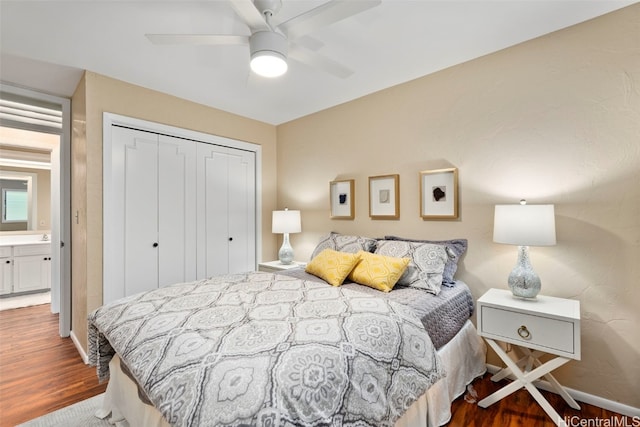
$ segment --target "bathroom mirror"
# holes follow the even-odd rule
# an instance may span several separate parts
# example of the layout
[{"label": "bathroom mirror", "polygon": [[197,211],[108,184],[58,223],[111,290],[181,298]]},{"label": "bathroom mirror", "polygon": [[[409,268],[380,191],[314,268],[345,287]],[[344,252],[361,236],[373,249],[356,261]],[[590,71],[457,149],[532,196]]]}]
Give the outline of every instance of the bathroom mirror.
[{"label": "bathroom mirror", "polygon": [[[41,195],[46,197],[43,201],[41,196],[41,206],[39,206],[38,184],[40,171],[25,172],[1,170],[0,175],[0,205],[1,209],[0,224],[0,232],[36,231],[49,224],[48,213],[50,202],[48,201],[49,193]],[[42,171],[48,175],[50,171]]]}]

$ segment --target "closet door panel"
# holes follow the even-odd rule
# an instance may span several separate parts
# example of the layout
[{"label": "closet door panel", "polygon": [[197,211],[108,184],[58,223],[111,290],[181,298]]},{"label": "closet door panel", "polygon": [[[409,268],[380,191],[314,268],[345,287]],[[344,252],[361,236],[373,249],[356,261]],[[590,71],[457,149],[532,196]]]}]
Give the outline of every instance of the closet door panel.
[{"label": "closet door panel", "polygon": [[256,201],[255,188],[255,157],[254,153],[241,150],[230,149],[228,153],[228,204],[229,212],[228,216],[229,234],[234,239],[229,244],[229,274],[254,270],[256,265],[255,248],[256,244],[255,237],[256,233],[255,222]]},{"label": "closet door panel", "polygon": [[229,239],[233,239],[228,233],[228,171],[227,148],[208,144],[198,144],[198,171],[197,175],[198,197],[198,278],[206,278],[216,275],[228,273],[229,255]]},{"label": "closet door panel", "polygon": [[131,295],[139,292],[157,288],[158,278],[158,248],[153,246],[158,240],[158,218],[157,214],[158,196],[157,178],[158,174],[157,161],[157,142],[136,138],[130,146],[125,147],[125,167],[126,187],[124,192],[125,204],[125,242],[124,249],[125,277],[125,295]]},{"label": "closet door panel", "polygon": [[196,203],[195,195],[196,165],[196,143],[192,141],[160,135],[158,147],[158,215],[159,245],[158,250],[159,286],[195,280],[196,276]]},{"label": "closet door panel", "polygon": [[113,282],[105,285],[112,289],[105,288],[104,297],[105,302],[146,290],[156,289],[158,280],[158,268],[157,249],[153,245],[158,240],[158,229],[157,206],[158,201],[157,182],[157,135],[125,128],[113,127],[112,134],[112,206],[105,206],[105,209],[112,209],[113,233],[112,239],[114,240],[112,257],[115,261],[113,266],[104,266],[112,269]]}]

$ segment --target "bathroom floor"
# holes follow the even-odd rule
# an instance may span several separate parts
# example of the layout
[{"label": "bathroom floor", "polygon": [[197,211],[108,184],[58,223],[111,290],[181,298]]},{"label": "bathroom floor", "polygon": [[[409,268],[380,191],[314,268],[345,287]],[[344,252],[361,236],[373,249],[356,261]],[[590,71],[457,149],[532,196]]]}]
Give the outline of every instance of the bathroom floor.
[{"label": "bathroom floor", "polygon": [[4,298],[0,298],[0,311],[5,310],[24,307],[37,305],[46,304],[51,302],[51,296],[50,292],[42,292],[44,293],[31,294],[12,297]]}]

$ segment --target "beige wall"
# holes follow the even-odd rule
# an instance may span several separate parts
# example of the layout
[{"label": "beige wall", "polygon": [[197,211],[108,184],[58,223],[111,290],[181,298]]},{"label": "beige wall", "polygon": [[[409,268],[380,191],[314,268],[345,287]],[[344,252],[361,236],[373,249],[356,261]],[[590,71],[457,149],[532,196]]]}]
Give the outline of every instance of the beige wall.
[{"label": "beige wall", "polygon": [[87,223],[86,219],[87,205],[87,144],[86,121],[86,76],[82,77],[72,98],[71,125],[71,257],[71,312],[72,331],[86,351],[87,347],[87,329],[86,322],[88,311],[87,290],[88,286],[87,277],[87,267],[89,260],[87,253]]},{"label": "beige wall", "polygon": [[[279,126],[278,130],[278,206],[302,210],[303,233],[291,237],[298,259],[307,260],[320,236],[330,230],[376,237],[387,234],[436,239],[463,237],[469,239],[469,249],[457,276],[469,284],[476,298],[492,287],[506,288],[506,279],[516,260],[516,247],[492,243],[493,205],[527,199],[531,203],[553,203],[556,209],[557,246],[531,248],[532,263],[542,280],[543,294],[577,299],[581,302],[582,326],[582,361],[570,363],[557,371],[559,380],[568,387],[640,408],[640,334],[640,175],[640,3],[621,11]],[[423,221],[419,216],[419,171],[452,166],[459,168],[460,219],[453,221]],[[371,220],[368,216],[368,176],[400,174],[400,220]],[[329,220],[329,181],[355,178],[356,220]]]},{"label": "beige wall", "polygon": [[88,313],[102,304],[102,155],[103,113],[108,112],[258,144],[262,146],[262,225],[263,229],[262,250],[264,257],[272,258],[275,254],[275,238],[270,232],[270,212],[275,209],[276,189],[276,171],[275,167],[276,145],[276,130],[274,126],[242,117],[116,80],[91,72],[86,72],[72,100],[73,120],[73,139],[74,163],[78,161],[77,170],[73,174],[72,193],[76,194],[72,202],[72,215],[79,211],[78,224],[74,224],[74,242],[79,241],[79,246],[72,248],[72,264],[82,266],[73,268],[73,302],[72,330],[86,350],[87,331],[86,318]]}]

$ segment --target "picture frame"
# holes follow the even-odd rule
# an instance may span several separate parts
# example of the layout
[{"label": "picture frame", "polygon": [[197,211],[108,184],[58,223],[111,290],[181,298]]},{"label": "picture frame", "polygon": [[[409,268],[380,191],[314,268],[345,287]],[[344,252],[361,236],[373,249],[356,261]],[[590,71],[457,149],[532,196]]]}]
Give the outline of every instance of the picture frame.
[{"label": "picture frame", "polygon": [[420,216],[425,220],[457,219],[459,214],[458,209],[458,172],[457,168],[442,169],[422,171],[419,173],[420,179]]},{"label": "picture frame", "polygon": [[399,219],[400,215],[399,202],[399,174],[393,174],[391,175],[386,175],[369,177],[369,215],[371,219]]},{"label": "picture frame", "polygon": [[355,215],[355,202],[354,198],[355,190],[355,180],[352,179],[348,180],[338,180],[330,182],[330,219],[354,219]]}]

